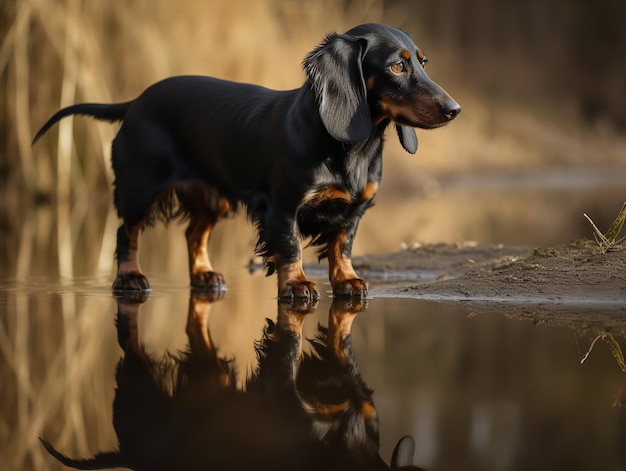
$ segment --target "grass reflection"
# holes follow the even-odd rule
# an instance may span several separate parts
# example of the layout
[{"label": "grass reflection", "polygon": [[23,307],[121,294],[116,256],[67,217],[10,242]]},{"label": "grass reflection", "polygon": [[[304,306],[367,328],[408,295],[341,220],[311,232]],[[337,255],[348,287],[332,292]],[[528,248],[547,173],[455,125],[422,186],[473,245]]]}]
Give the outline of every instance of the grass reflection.
[{"label": "grass reflection", "polygon": [[[351,328],[353,349],[363,378],[375,392],[374,399],[380,420],[382,457],[389,458],[400,435],[411,434],[416,438],[416,463],[430,469],[455,469],[462,463],[469,470],[503,469],[495,463],[509,462],[515,457],[536,465],[548,463],[551,469],[559,469],[565,455],[581,464],[571,469],[588,469],[583,463],[606,464],[619,463],[623,409],[611,408],[611,394],[623,386],[624,379],[608,349],[596,349],[580,367],[572,329],[507,319],[499,315],[477,314],[470,316],[461,308],[411,300],[373,299],[368,310],[357,317]],[[90,457],[98,450],[114,450],[117,440],[111,422],[115,367],[122,353],[115,327],[116,306],[107,287],[99,284],[107,279],[89,278],[66,285],[59,281],[5,282],[0,287],[0,382],[4,396],[0,409],[0,454],[9,469],[50,469],[50,461],[36,438],[42,433],[59,449],[73,456]],[[273,283],[250,284],[255,280],[266,282],[266,278],[252,277],[240,266],[245,287],[235,278],[225,298],[211,308],[210,323],[212,342],[225,358],[238,358],[237,374],[240,380],[252,372],[257,359],[251,342],[262,334],[266,318],[277,316]],[[139,315],[140,340],[155,357],[185,349],[187,344],[189,291],[184,282],[177,284],[165,274],[155,276],[155,288]],[[327,298],[305,323],[302,337],[314,338],[318,321],[327,326]],[[559,440],[548,440],[546,434],[559,436]],[[76,311],[67,311],[72,302]]]}]

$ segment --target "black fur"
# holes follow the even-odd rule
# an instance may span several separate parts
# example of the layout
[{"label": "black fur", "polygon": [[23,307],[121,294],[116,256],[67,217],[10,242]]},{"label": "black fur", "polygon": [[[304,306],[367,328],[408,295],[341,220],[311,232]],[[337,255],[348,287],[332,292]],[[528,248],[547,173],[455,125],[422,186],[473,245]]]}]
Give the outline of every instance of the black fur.
[{"label": "black fur", "polygon": [[[321,257],[326,256],[328,240],[346,240],[339,250],[348,261],[359,220],[372,202],[375,192],[364,192],[368,184],[377,185],[381,178],[384,129],[394,121],[402,147],[414,154],[418,145],[413,127],[432,128],[445,124],[459,114],[460,106],[422,70],[425,58],[405,32],[378,24],[363,24],[342,35],[333,33],[304,58],[303,66],[307,80],[300,89],[279,91],[202,76],[183,76],[166,79],[148,88],[134,101],[112,105],[82,104],[60,110],[36,133],[35,142],[57,121],[70,114],[83,114],[110,121],[124,121],[112,144],[112,161],[115,177],[114,201],[129,238],[118,237],[118,264],[126,263],[134,229],[152,223],[156,215],[165,220],[202,214],[215,214],[219,201],[227,201],[231,211],[243,204],[258,230],[257,251],[265,258],[269,272],[301,262],[300,237],[311,237]],[[282,279],[279,271],[279,294],[299,295],[297,290],[283,290],[290,282],[301,283],[303,279]],[[117,284],[118,289],[137,289],[133,286]]]}]

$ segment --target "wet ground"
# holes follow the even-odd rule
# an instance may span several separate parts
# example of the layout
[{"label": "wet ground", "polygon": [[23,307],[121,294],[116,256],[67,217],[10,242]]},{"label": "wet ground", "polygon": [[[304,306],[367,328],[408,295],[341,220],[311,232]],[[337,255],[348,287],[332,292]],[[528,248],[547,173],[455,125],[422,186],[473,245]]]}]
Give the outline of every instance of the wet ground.
[{"label": "wet ground", "polygon": [[[372,399],[380,422],[380,455],[388,464],[396,442],[406,434],[416,438],[415,464],[428,469],[512,470],[517,469],[623,469],[626,465],[626,407],[626,378],[605,340],[593,341],[602,330],[581,330],[574,327],[513,320],[498,313],[493,305],[486,313],[458,302],[439,302],[382,295],[397,282],[372,280],[373,300],[349,313],[354,357],[364,386],[373,390]],[[280,323],[280,306],[274,298],[274,285],[264,278],[251,276],[242,267],[242,279],[249,277],[253,283],[234,281],[223,299],[213,302],[204,314],[183,281],[175,283],[167,273],[152,273],[153,291],[143,303],[115,301],[101,279],[4,281],[0,287],[3,394],[0,456],[7,469],[63,469],[43,449],[36,437],[43,435],[60,451],[73,457],[92,458],[96,453],[118,449],[118,438],[113,427],[114,413],[118,432],[138,434],[159,444],[157,456],[164,460],[182,444],[175,438],[181,433],[201,434],[207,441],[197,452],[203,460],[214,435],[237,437],[227,424],[237,424],[242,435],[259,418],[252,409],[243,418],[220,403],[222,396],[210,393],[201,382],[191,382],[176,398],[179,405],[192,397],[197,415],[217,404],[225,411],[215,429],[196,424],[172,422],[168,415],[179,411],[171,405],[155,407],[152,414],[137,414],[136,409],[151,403],[155,390],[144,381],[116,383],[115,371],[119,360],[132,357],[127,324],[119,320],[126,316],[136,321],[138,342],[150,353],[149,359],[160,359],[168,352],[187,351],[194,340],[192,320],[205,314],[212,344],[221,358],[232,360],[239,379],[234,382],[239,389],[258,366],[253,342],[261,340],[267,318]],[[337,310],[327,296],[303,318],[303,337],[316,337],[318,323],[326,327],[336,322]],[[301,423],[278,421],[262,425],[272,434],[297,434]],[[329,398],[318,390],[318,402],[344,403],[341,382]],[[130,405],[113,410],[116,384]],[[156,453],[155,447],[132,442],[139,457]],[[316,380],[324,385],[333,370],[320,369]],[[617,342],[623,341],[623,323],[621,329],[611,328]],[[209,376],[212,368],[201,362],[203,374]],[[203,357],[197,348],[191,358]],[[312,350],[304,341],[303,351]],[[606,319],[611,313],[598,311]],[[579,362],[590,351],[584,365]],[[144,377],[131,369],[133,376]]]},{"label": "wet ground", "polygon": [[[563,246],[530,248],[495,246],[480,246],[473,244],[447,244],[429,245],[392,254],[362,257],[356,260],[362,272],[394,281],[375,286],[374,292],[381,296],[395,296],[453,303],[480,311],[500,312],[509,316],[529,318],[536,321],[543,320],[555,324],[622,328],[626,326],[626,247],[618,245],[605,253],[594,240],[582,239]],[[406,274],[421,273],[422,279],[412,280]],[[417,267],[426,267],[425,273]],[[599,313],[607,313],[606,318]]]},{"label": "wet ground", "polygon": [[[142,464],[150,456],[159,464],[182,460],[237,465],[227,457],[254,457],[260,446],[293,460],[310,460],[311,439],[293,445],[306,429],[319,438],[336,427],[342,433],[326,435],[335,452],[317,455],[324,470],[344,459],[372,464],[379,456],[389,464],[396,443],[407,434],[416,439],[412,464],[431,470],[626,470],[626,374],[622,371],[626,318],[625,252],[621,248],[605,254],[580,238],[592,234],[581,213],[589,213],[604,228],[623,202],[620,179],[613,186],[567,189],[547,183],[548,189],[499,187],[497,199],[492,186],[446,183],[417,200],[382,194],[377,206],[364,219],[355,245],[355,265],[370,282],[371,299],[364,305],[333,305],[324,267],[307,252],[307,270],[320,285],[323,296],[318,306],[284,308],[275,299],[275,281],[247,268],[254,236],[243,218],[219,225],[212,244],[212,260],[225,274],[229,288],[222,300],[189,292],[183,228],[149,230],[142,239],[142,264],[154,288],[146,300],[116,300],[110,292],[116,219],[110,207],[89,204],[58,208],[46,206],[22,212],[17,223],[5,224],[0,289],[0,461],[7,470],[66,469],[46,453],[38,438],[41,434],[62,453],[83,459],[117,449],[120,439],[135,458],[112,464]],[[309,340],[319,334],[318,324],[351,338],[353,357],[331,342],[318,351],[329,353],[315,368],[292,362],[295,347],[311,352]],[[277,359],[300,373],[261,381],[273,369],[260,365],[255,347],[271,341],[283,346]],[[259,409],[259,385],[287,384],[290,394],[267,390]],[[300,333],[303,345],[281,341],[277,332]],[[367,423],[378,417],[380,446]],[[264,338],[269,319],[280,327]],[[118,364],[128,375],[115,377]],[[209,360],[218,357],[234,361],[225,363]],[[179,461],[168,469],[185,469]],[[350,447],[339,438],[350,436]],[[454,242],[473,239],[481,243]]]}]

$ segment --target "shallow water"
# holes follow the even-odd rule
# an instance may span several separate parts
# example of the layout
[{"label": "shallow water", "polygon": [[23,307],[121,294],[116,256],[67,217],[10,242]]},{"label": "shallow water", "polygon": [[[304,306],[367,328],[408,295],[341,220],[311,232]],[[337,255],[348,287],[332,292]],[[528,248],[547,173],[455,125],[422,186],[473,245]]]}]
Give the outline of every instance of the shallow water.
[{"label": "shallow water", "polygon": [[[351,330],[354,353],[363,382],[374,391],[372,398],[380,421],[380,454],[388,463],[395,443],[406,434],[416,437],[415,464],[428,469],[512,470],[517,469],[624,469],[626,465],[626,410],[614,404],[626,400],[626,378],[604,342],[598,341],[584,365],[579,364],[594,335],[577,333],[566,327],[535,326],[530,322],[511,320],[499,315],[476,315],[461,308],[432,302],[383,298],[370,300],[367,309],[357,315]],[[116,449],[117,441],[112,422],[116,362],[125,354],[118,342],[116,301],[97,279],[86,278],[66,283],[58,281],[4,282],[0,287],[2,405],[1,409],[2,441],[0,453],[7,469],[62,469],[39,445],[37,438],[41,433],[61,451],[75,457],[92,457],[96,452]],[[235,282],[224,298],[212,304],[209,320],[210,335],[221,357],[235,358],[240,385],[256,366],[254,342],[260,340],[267,318],[277,320],[277,307],[272,284],[255,277],[258,286]],[[138,309],[139,340],[155,357],[185,349],[189,341],[186,331],[190,292],[182,283],[174,285],[165,273],[152,277],[154,290]],[[305,318],[304,337],[315,337],[318,322],[328,326],[331,301],[325,296],[316,310]],[[140,395],[137,401],[148,400],[140,386],[129,394]],[[161,446],[175,446],[164,437]]]},{"label": "shallow water", "polygon": [[[536,325],[494,314],[477,314],[461,307],[438,302],[380,298],[369,299],[367,309],[357,314],[351,329],[353,350],[362,382],[370,389],[380,425],[380,455],[388,464],[395,445],[403,435],[412,435],[417,441],[413,464],[431,470],[626,470],[626,406],[626,377],[610,350],[610,338],[596,340],[584,364],[580,362],[602,330],[580,332],[566,326]],[[188,347],[190,305],[183,228],[149,230],[142,239],[142,264],[154,288],[143,304],[116,302],[109,289],[113,274],[114,237],[118,221],[110,207],[87,203],[69,208],[42,207],[23,211],[3,229],[3,260],[0,271],[0,463],[8,470],[63,469],[43,448],[36,437],[43,435],[60,451],[74,457],[91,457],[98,452],[116,449],[118,441],[112,422],[118,360],[129,357],[128,330],[116,327],[118,309],[138,315],[138,340],[152,356],[143,357],[145,364]],[[357,254],[396,250],[401,242],[474,239],[480,242],[533,245],[565,242],[589,233],[581,212],[606,222],[621,207],[621,189],[617,180],[601,189],[595,186],[556,187],[503,183],[496,198],[480,184],[445,182],[420,200],[382,194],[378,205],[365,218],[357,239]],[[196,299],[208,317],[211,340],[221,358],[236,359],[237,385],[240,389],[258,365],[254,346],[262,337],[267,318],[277,321],[279,306],[275,298],[275,280],[247,270],[254,235],[242,218],[219,225],[211,249],[214,263],[225,274],[229,289],[224,298],[209,305]],[[243,407],[219,423],[226,431],[196,424],[187,428],[191,435],[205,437],[197,459],[212,460],[211,444],[226,440],[237,443],[235,455],[247,456],[251,430],[261,423],[268,437],[296,437],[302,424]],[[173,422],[184,429],[186,420],[170,422],[157,413],[138,420],[132,412],[151,402],[144,385],[124,385],[132,405],[117,414],[118,424],[134,423],[131,436],[144,436],[154,446],[140,449],[140,457],[174,451],[177,434],[170,431]],[[318,308],[305,317],[303,332],[306,339],[316,336],[318,323],[329,325],[329,312],[334,312],[327,281],[320,279],[323,296]],[[318,432],[329,424],[311,412],[324,402],[323,388],[315,400],[301,392],[307,403],[304,425],[316,423]],[[372,414],[368,407],[339,408],[336,396],[331,408],[335,413],[357,410],[352,423]],[[199,415],[217,399],[210,394],[194,405]],[[623,349],[624,330],[611,332]],[[324,368],[315,379],[323,383],[329,374]],[[362,443],[366,437],[354,426],[354,436]],[[342,447],[343,456],[354,456],[354,448]],[[235,423],[248,441],[236,438]],[[339,308],[340,319],[352,316]]]}]

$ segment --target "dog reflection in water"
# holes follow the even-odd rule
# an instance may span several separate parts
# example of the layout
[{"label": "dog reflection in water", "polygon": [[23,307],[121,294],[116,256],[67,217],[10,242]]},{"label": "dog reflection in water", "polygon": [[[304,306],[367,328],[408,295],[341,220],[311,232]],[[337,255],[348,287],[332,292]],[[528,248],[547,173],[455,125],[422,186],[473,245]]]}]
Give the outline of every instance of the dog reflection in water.
[{"label": "dog reflection in water", "polygon": [[113,423],[119,442],[119,450],[97,453],[93,458],[75,459],[58,452],[47,440],[41,439],[49,453],[66,466],[81,469],[100,469],[122,467],[138,470],[353,470],[420,469],[413,465],[414,443],[412,437],[403,437],[396,446],[389,467],[379,455],[378,415],[372,400],[372,392],[361,379],[351,347],[351,325],[357,314],[365,308],[365,301],[335,301],[330,309],[328,327],[318,326],[318,334],[312,341],[312,353],[302,353],[302,330],[306,317],[317,308],[314,303],[291,304],[279,301],[277,321],[267,321],[262,339],[255,344],[258,360],[256,369],[247,380],[244,390],[237,388],[233,361],[220,357],[210,335],[208,324],[210,310],[218,295],[192,293],[189,305],[187,328],[189,347],[186,352],[158,360],[149,355],[139,343],[138,318],[141,299],[118,298],[118,340],[125,353],[118,365],[116,375],[117,386],[113,408]]}]

